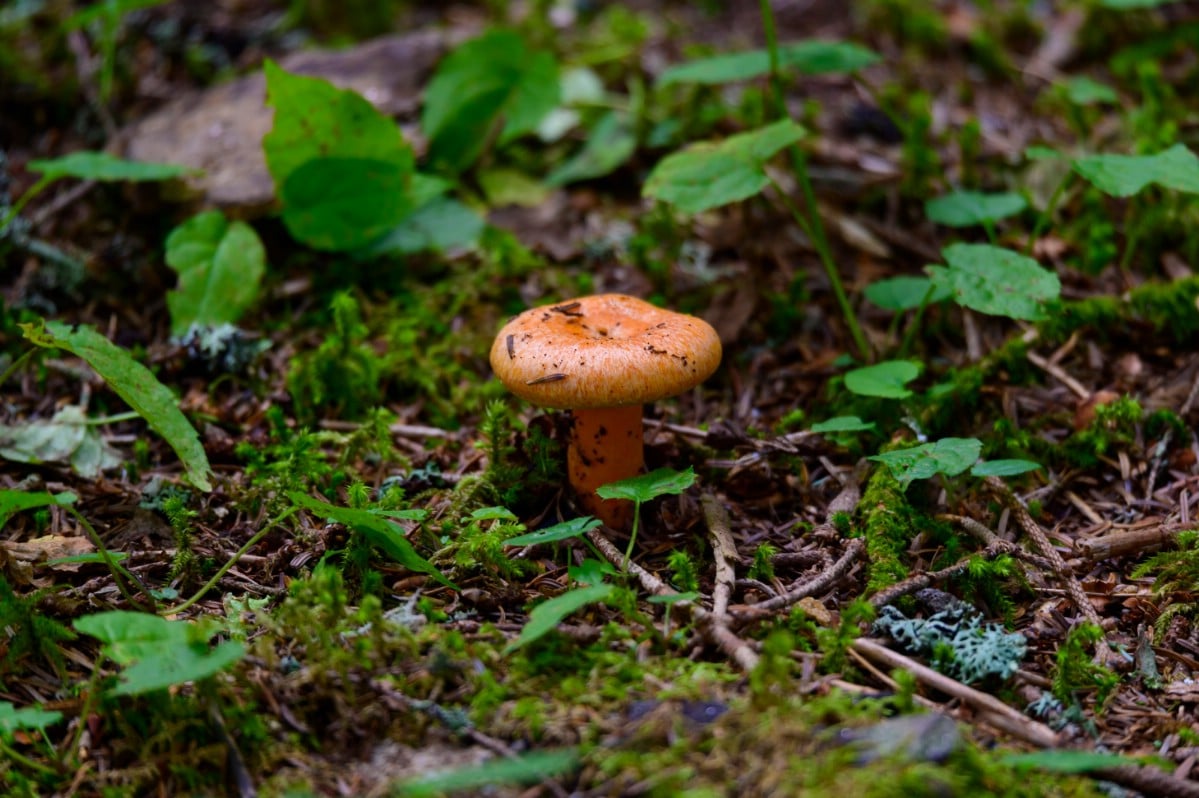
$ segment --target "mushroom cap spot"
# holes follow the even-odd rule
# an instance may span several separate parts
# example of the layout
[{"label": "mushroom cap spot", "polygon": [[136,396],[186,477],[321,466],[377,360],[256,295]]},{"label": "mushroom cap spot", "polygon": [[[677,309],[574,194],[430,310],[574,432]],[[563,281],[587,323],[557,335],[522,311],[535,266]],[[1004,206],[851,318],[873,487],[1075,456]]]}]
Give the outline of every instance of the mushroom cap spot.
[{"label": "mushroom cap spot", "polygon": [[[527,310],[510,320],[498,333],[489,356],[494,373],[512,393],[536,405],[564,409],[614,407],[647,403],[688,390],[710,376],[721,362],[722,350],[717,332],[700,318],[662,309],[635,297],[605,293]],[[510,350],[506,344],[510,337],[514,344]]]}]

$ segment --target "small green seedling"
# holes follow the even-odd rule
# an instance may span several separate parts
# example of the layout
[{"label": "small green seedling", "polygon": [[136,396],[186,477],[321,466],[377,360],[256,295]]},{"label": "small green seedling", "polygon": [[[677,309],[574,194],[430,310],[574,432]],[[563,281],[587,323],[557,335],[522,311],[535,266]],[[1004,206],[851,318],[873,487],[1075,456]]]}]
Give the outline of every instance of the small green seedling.
[{"label": "small green seedling", "polygon": [[920,376],[921,364],[906,360],[892,360],[852,370],[845,374],[845,385],[848,390],[858,395],[883,398],[906,399],[914,394],[905,385]]},{"label": "small green seedling", "polygon": [[955,476],[969,470],[971,475],[979,477],[1017,475],[1041,468],[1040,464],[1031,461],[1011,459],[978,462],[982,447],[981,440],[973,438],[944,438],[937,441],[872,456],[867,459],[882,463],[887,466],[904,489],[915,479],[926,479],[936,475]]},{"label": "small green seedling", "polygon": [[20,324],[25,338],[38,347],[65,350],[82,359],[140,416],[174,449],[187,471],[188,480],[198,489],[206,492],[212,489],[210,479],[212,471],[197,432],[180,410],[176,396],[155,377],[151,371],[136,361],[124,350],[87,325],[72,326],[56,322]]},{"label": "small green seedling", "polygon": [[169,180],[189,173],[187,166],[133,161],[119,158],[103,152],[79,151],[54,159],[30,161],[26,168],[32,172],[39,173],[43,176],[19,198],[0,221],[0,234],[32,199],[54,182],[67,178],[103,182],[136,182]]},{"label": "small green seedling", "polygon": [[167,295],[172,335],[181,336],[194,325],[211,326],[236,322],[257,300],[266,264],[264,246],[254,229],[244,222],[228,220],[221,211],[214,210],[198,214],[172,230],[166,241],[165,263],[178,273],[178,287]]},{"label": "small green seedling", "polygon": [[114,695],[136,695],[210,677],[234,664],[244,656],[245,648],[240,642],[226,641],[210,648],[209,641],[218,630],[215,623],[194,623],[186,621],[169,621],[153,614],[125,611],[111,611],[78,618],[73,625],[77,631],[102,641],[101,655],[124,667],[120,681],[110,692]]},{"label": "small green seedling", "polygon": [[634,521],[623,563],[622,570],[627,572],[629,562],[639,528],[640,510],[643,503],[663,495],[674,495],[681,494],[693,485],[697,476],[691,467],[682,472],[667,468],[660,468],[646,474],[601,486],[596,492],[600,498],[630,500],[634,502]]},{"label": "small green seedling", "polygon": [[1027,208],[1027,202],[1023,196],[1013,193],[983,193],[971,191],[957,191],[929,200],[925,204],[925,212],[930,221],[950,227],[963,228],[981,225],[986,231],[989,239],[994,243],[996,239],[994,223],[1022,212]]},{"label": "small green seedling", "polygon": [[530,611],[528,620],[517,639],[504,648],[505,653],[509,653],[540,638],[557,627],[559,623],[572,613],[588,605],[603,601],[616,589],[612,584],[593,584],[585,587],[573,589],[540,603]]}]

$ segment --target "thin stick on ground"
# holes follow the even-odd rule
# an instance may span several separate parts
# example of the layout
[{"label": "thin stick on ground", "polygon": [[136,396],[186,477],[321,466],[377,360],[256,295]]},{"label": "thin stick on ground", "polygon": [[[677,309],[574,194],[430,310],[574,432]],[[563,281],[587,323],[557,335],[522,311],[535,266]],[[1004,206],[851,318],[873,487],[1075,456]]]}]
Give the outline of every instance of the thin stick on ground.
[{"label": "thin stick on ground", "polygon": [[[1053,566],[1054,574],[1065,587],[1072,600],[1087,621],[1102,630],[1102,622],[1094,606],[1089,600],[1077,578],[1022,502],[1011,490],[1009,486],[998,477],[987,477],[984,482],[988,487],[1012,513],[1023,532],[1032,539],[1042,554]],[[1114,661],[1118,656],[1111,648],[1105,633],[1101,646],[1097,646],[1097,659],[1104,664]]]}]

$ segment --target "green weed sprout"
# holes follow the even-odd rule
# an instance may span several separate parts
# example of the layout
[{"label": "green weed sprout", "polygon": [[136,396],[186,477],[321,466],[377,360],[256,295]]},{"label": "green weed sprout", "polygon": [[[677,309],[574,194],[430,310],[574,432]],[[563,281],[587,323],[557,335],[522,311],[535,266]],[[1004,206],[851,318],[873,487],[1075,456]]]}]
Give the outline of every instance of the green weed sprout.
[{"label": "green weed sprout", "polygon": [[634,506],[633,525],[623,562],[622,570],[627,572],[628,566],[639,529],[641,507],[643,503],[663,495],[679,495],[693,485],[696,479],[693,469],[689,468],[682,472],[667,468],[660,468],[643,475],[607,484],[597,489],[596,493],[602,499],[622,499],[632,501]]}]

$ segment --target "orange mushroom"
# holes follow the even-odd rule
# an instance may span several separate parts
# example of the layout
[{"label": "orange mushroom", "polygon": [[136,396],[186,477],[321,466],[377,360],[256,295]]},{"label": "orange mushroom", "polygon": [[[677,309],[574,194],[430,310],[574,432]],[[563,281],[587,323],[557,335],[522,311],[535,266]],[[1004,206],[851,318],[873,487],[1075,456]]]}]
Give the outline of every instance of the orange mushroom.
[{"label": "orange mushroom", "polygon": [[690,389],[708,377],[718,367],[723,352],[715,329],[698,318],[658,308],[640,299],[618,294],[602,294],[528,310],[511,319],[497,335],[489,357],[496,376],[516,395],[540,406],[572,410],[572,424],[568,452],[569,479],[584,509],[614,528],[627,528],[633,519],[631,502],[600,499],[594,492],[600,485],[638,475],[643,465],[642,405]]}]

